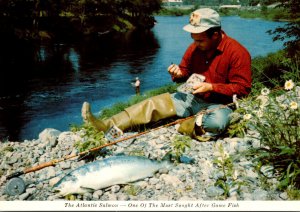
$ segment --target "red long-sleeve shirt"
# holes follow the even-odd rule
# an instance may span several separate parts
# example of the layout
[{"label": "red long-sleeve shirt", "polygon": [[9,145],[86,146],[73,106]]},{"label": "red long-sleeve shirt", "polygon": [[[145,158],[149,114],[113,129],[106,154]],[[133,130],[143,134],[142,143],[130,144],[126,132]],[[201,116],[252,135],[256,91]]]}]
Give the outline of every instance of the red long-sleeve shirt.
[{"label": "red long-sleeve shirt", "polygon": [[[232,102],[232,97],[235,93],[239,98],[250,93],[252,80],[251,75],[251,57],[247,49],[238,42],[228,36],[222,31],[223,37],[216,50],[214,56],[210,59],[206,61],[205,55],[198,49],[194,43],[191,44],[186,51],[179,66],[185,78],[189,77],[193,73],[198,73],[203,75],[207,78],[205,81],[212,84],[213,91],[205,93],[203,97],[206,101],[217,103],[227,103]],[[174,77],[173,81],[177,81]]]}]

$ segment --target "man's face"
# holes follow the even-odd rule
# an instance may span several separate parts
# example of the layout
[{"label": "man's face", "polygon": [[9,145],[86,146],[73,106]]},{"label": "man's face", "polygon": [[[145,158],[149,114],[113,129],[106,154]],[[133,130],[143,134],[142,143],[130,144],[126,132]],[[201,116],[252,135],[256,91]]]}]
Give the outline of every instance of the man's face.
[{"label": "man's face", "polygon": [[201,32],[203,33],[191,33],[191,36],[195,43],[197,47],[198,48],[202,51],[208,51],[214,48],[216,40],[216,36],[214,34],[211,38],[207,36],[206,32]]}]

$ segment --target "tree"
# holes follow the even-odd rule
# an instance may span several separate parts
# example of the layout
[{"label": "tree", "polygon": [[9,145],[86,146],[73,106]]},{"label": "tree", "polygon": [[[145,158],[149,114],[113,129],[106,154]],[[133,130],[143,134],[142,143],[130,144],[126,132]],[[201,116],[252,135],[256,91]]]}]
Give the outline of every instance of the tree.
[{"label": "tree", "polygon": [[291,57],[299,55],[300,51],[300,0],[280,0],[281,2],[281,6],[288,10],[290,17],[290,21],[282,27],[279,27],[274,30],[267,31],[271,34],[275,35],[273,38],[274,41],[279,40],[285,40],[284,46],[285,46],[288,52],[288,53]]}]

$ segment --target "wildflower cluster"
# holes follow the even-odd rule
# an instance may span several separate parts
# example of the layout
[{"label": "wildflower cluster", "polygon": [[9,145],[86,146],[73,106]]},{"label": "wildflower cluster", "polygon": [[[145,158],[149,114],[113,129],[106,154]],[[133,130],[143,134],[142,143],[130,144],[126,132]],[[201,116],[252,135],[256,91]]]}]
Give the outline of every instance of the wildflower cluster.
[{"label": "wildflower cluster", "polygon": [[[87,151],[93,148],[101,146],[104,144],[108,143],[107,139],[105,137],[103,132],[102,131],[98,131],[92,126],[88,124],[85,124],[80,130],[76,129],[72,129],[75,131],[79,131],[80,135],[82,139],[74,144],[75,147],[77,148],[78,152],[82,152]],[[94,160],[97,156],[102,154],[102,152],[100,151],[96,151],[94,152],[90,152],[85,158],[88,160]]]},{"label": "wildflower cluster", "polygon": [[224,191],[225,198],[226,197],[228,197],[235,193],[239,192],[240,188],[241,185],[246,184],[237,176],[239,175],[238,170],[234,167],[233,158],[224,148],[222,144],[218,143],[216,143],[215,147],[216,151],[214,151],[215,153],[215,158],[213,162],[213,163],[217,165],[220,170],[221,170],[222,174],[217,180],[215,184],[215,186],[217,186],[221,187]]},{"label": "wildflower cluster", "polygon": [[240,116],[240,120],[234,124],[238,125],[239,123],[243,131],[243,135],[245,135],[247,130],[257,131],[260,142],[260,148],[250,150],[257,156],[257,161],[264,165],[270,165],[274,167],[274,176],[278,177],[280,183],[278,186],[279,189],[285,189],[291,185],[299,189],[300,187],[300,135],[299,126],[300,122],[299,113],[300,87],[295,86],[295,83],[291,80],[287,80],[284,85],[284,90],[271,91],[267,88],[263,88],[260,95],[253,101],[247,103],[243,108],[239,109]]}]

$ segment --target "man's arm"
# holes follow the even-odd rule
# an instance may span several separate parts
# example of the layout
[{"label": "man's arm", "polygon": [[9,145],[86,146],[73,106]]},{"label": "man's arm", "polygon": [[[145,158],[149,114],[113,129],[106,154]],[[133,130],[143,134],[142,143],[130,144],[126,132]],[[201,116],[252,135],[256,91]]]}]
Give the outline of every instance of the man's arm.
[{"label": "man's arm", "polygon": [[223,94],[229,96],[233,96],[233,94],[237,94],[239,96],[244,96],[249,94],[251,90],[252,81],[251,64],[251,58],[248,52],[246,51],[238,51],[233,54],[229,72],[228,77],[229,83],[223,84],[225,83],[212,83],[212,91],[218,93]]}]

